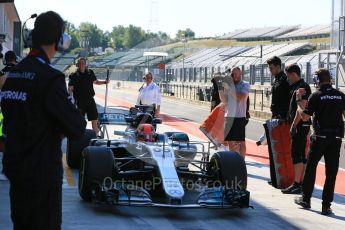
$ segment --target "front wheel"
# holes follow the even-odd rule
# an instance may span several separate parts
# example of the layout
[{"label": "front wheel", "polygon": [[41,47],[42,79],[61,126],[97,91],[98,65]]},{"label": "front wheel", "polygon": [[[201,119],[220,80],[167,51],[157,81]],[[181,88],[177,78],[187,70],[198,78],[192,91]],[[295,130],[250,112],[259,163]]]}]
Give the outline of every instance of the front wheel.
[{"label": "front wheel", "polygon": [[66,157],[67,163],[70,168],[78,168],[79,166],[80,161],[83,149],[89,145],[91,139],[92,139],[96,138],[96,134],[93,130],[89,129],[86,129],[84,134],[81,138],[77,140],[73,140],[67,139],[67,144]]},{"label": "front wheel", "polygon": [[86,201],[92,201],[92,189],[95,184],[101,184],[105,183],[105,180],[112,180],[114,173],[114,156],[112,150],[108,148],[101,146],[89,146],[82,151],[82,157],[79,172],[79,176],[78,187],[79,193],[82,199]]},{"label": "front wheel", "polygon": [[247,171],[245,161],[239,153],[227,151],[222,151],[214,154],[211,158],[208,168],[208,174],[212,176],[216,182],[220,182],[221,185],[227,188],[237,189],[241,190],[245,190],[247,187]]}]

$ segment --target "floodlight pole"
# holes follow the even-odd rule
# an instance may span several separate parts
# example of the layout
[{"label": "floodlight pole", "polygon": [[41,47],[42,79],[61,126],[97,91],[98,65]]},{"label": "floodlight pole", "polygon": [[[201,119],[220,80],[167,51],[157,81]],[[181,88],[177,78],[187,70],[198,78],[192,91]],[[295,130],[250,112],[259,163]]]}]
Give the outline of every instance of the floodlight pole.
[{"label": "floodlight pole", "polygon": [[[107,109],[108,93],[108,82],[106,85],[105,99],[104,112],[105,113],[107,113]],[[107,67],[106,76],[106,81],[108,81],[110,76],[110,72],[109,67]]]},{"label": "floodlight pole", "polygon": [[339,69],[340,61],[343,55],[344,55],[345,49],[345,16],[341,16],[340,18],[339,16],[339,37],[338,35],[339,43],[339,57],[337,57],[336,69],[335,78],[335,88],[338,89],[339,83],[338,77],[339,73]]},{"label": "floodlight pole", "polygon": [[185,66],[184,68],[185,64],[185,52],[186,44],[187,40],[185,34],[183,34],[182,43],[183,41],[183,59],[182,63],[183,67],[182,70],[183,68],[183,75],[182,73],[183,79],[183,83],[185,80]]}]

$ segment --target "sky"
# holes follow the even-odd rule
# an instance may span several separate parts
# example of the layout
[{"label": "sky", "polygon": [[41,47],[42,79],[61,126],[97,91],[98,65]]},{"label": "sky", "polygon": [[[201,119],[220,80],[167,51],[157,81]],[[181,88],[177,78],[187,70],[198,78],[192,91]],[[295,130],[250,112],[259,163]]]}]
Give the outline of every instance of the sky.
[{"label": "sky", "polygon": [[196,33],[196,37],[211,37],[225,34],[236,29],[291,25],[309,26],[314,25],[331,23],[331,12],[332,0],[211,0],[102,0],[92,1],[90,0],[14,0],[21,21],[25,21],[33,13],[41,13],[50,10],[56,11],[66,20],[78,27],[81,22],[90,22],[96,25],[104,31],[111,31],[113,26],[122,25],[127,26],[130,24],[141,27],[146,31],[164,31],[174,38],[178,29],[183,29],[190,28]]}]

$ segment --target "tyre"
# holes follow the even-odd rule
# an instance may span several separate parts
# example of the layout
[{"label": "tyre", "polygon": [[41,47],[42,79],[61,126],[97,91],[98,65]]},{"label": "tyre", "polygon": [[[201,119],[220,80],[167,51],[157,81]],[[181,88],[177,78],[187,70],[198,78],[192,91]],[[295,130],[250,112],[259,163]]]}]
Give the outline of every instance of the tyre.
[{"label": "tyre", "polygon": [[86,129],[84,134],[81,138],[77,140],[73,140],[67,139],[67,143],[66,158],[68,166],[72,168],[78,168],[80,163],[80,160],[83,149],[89,145],[91,139],[96,138],[96,135],[94,131],[89,129]]},{"label": "tyre", "polygon": [[208,171],[209,175],[213,176],[215,181],[213,182],[219,182],[227,188],[231,188],[245,190],[247,187],[247,171],[245,161],[239,153],[227,151],[221,151],[223,152],[218,152],[214,154],[211,158],[210,163],[208,167]]},{"label": "tyre", "polygon": [[79,175],[78,188],[80,196],[83,200],[88,201],[92,201],[92,189],[95,184],[103,184],[106,177],[112,180],[113,176],[114,164],[114,156],[111,149],[105,147],[89,146],[83,150],[81,162],[79,170]]}]

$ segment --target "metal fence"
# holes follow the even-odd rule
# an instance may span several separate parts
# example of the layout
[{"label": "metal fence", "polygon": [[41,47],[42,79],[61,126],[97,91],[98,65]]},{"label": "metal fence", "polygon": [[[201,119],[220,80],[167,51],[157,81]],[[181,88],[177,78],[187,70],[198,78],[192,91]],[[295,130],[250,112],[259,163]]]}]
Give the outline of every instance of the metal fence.
[{"label": "metal fence", "polygon": [[[202,86],[179,84],[162,82],[159,85],[162,95],[173,97],[190,100],[199,101],[210,102],[211,98],[212,86]],[[269,108],[271,101],[271,94],[270,89],[267,88],[263,89],[251,89],[249,94],[250,100],[250,108],[256,110],[264,111],[264,110]]]}]

